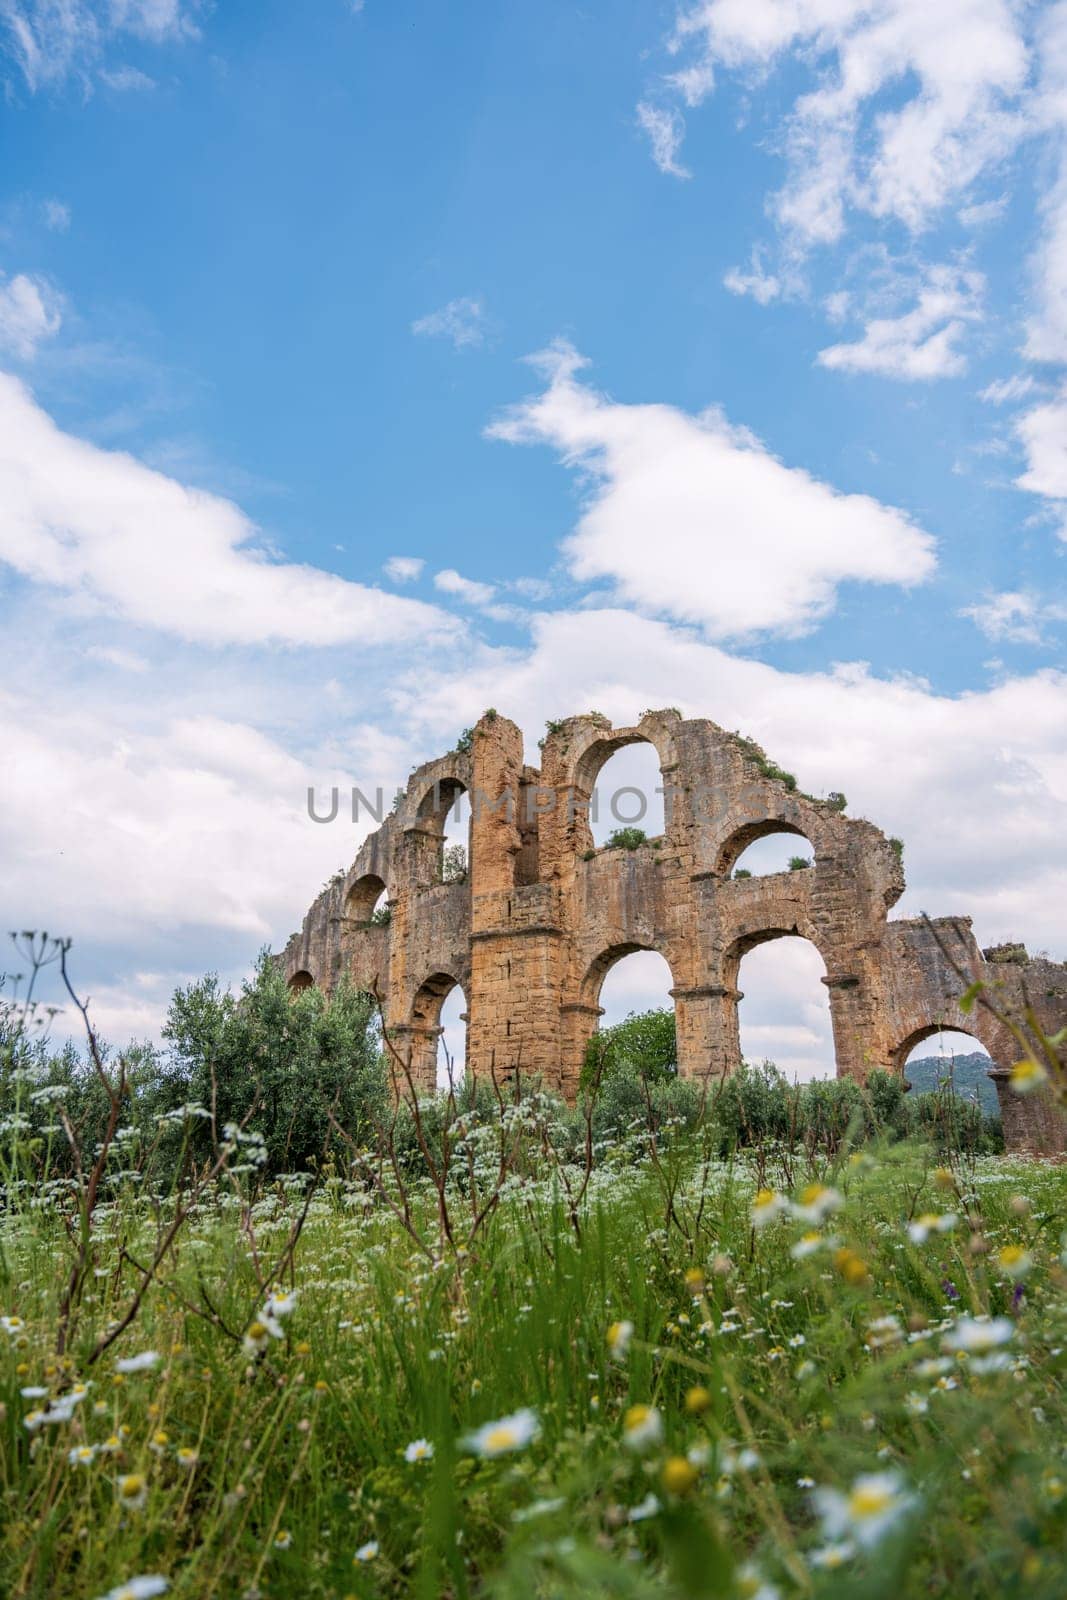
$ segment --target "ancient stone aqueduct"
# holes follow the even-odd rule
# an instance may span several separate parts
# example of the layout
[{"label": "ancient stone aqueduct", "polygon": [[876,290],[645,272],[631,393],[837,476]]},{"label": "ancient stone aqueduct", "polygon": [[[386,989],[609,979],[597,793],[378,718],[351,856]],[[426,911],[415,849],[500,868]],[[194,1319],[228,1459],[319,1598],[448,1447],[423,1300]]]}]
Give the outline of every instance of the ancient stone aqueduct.
[{"label": "ancient stone aqueduct", "polygon": [[[279,958],[292,988],[333,985],[342,974],[382,995],[387,1025],[421,1089],[434,1087],[442,1002],[457,983],[467,1000],[467,1072],[523,1073],[573,1097],[589,1038],[598,1026],[601,982],[616,960],[636,950],[658,950],[672,972],[680,1074],[695,1078],[728,1074],[740,1065],[738,971],[746,950],[784,935],[801,935],[816,945],[825,966],[838,1073],[861,1080],[875,1067],[900,1072],[915,1043],[947,1026],[976,1036],[992,1057],[1009,1148],[1050,1153],[1064,1148],[1063,1122],[1044,1098],[1011,1093],[1006,1081],[1015,1054],[1008,1032],[981,1010],[960,1013],[958,978],[927,924],[887,916],[905,888],[900,847],[869,822],[844,816],[837,803],[804,796],[755,744],[706,721],[665,710],[646,712],[635,727],[617,728],[596,712],[550,725],[538,768],[524,764],[522,732],[507,718],[488,711],[459,748],[414,770],[388,818],[359,848],[351,868],[326,886]],[[643,741],[656,748],[665,788],[666,832],[635,849],[594,848],[587,812],[600,767],[621,747]],[[966,916],[936,920],[937,935],[964,970],[997,982],[1008,1001],[1027,997],[1050,1032],[1067,1021],[1067,965],[1029,959],[1021,945],[979,951]],[[815,856],[810,869],[735,879],[737,857],[757,838],[783,832],[804,836]],[[472,798],[466,880],[441,881],[445,820],[463,790]],[[386,924],[371,918],[383,890],[391,910]]]}]

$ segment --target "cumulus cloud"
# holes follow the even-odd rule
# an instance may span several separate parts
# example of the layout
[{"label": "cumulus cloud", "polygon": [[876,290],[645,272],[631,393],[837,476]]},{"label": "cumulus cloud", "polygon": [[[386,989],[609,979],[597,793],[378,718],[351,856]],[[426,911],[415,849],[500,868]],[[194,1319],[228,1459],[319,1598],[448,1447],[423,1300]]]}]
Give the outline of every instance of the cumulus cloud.
[{"label": "cumulus cloud", "polygon": [[0,349],[22,360],[32,360],[40,343],[58,333],[62,320],[59,297],[42,278],[19,274],[5,282],[0,280]]},{"label": "cumulus cloud", "polygon": [[480,298],[459,297],[452,300],[440,309],[414,321],[410,330],[417,335],[448,338],[456,351],[481,345],[485,339],[485,304]]},{"label": "cumulus cloud", "polygon": [[658,107],[648,102],[642,102],[637,105],[636,115],[638,125],[649,137],[653,162],[661,172],[679,178],[689,178],[692,174],[678,162],[678,156],[684,137],[684,120],[676,110]]},{"label": "cumulus cloud", "polygon": [[1026,326],[1026,353],[1032,360],[1067,363],[1067,0],[1058,0],[1043,16],[1039,37],[1041,65],[1038,94],[1035,99],[1035,117],[1051,131],[1058,145],[1059,177],[1041,201],[1042,235],[1033,263],[1036,307]]},{"label": "cumulus cloud", "polygon": [[783,294],[785,286],[781,277],[764,269],[762,262],[762,252],[755,246],[751,255],[750,267],[747,272],[737,268],[729,268],[723,279],[724,286],[729,292],[739,296],[748,296],[754,299],[761,305],[768,305]]},{"label": "cumulus cloud", "polygon": [[[1016,102],[1027,80],[1027,53],[1017,8],[1007,0],[943,0],[927,7],[903,0],[798,0],[700,0],[680,14],[670,47],[688,63],[673,81],[692,105],[714,90],[716,68],[758,80],[788,60],[810,74],[814,84],[794,99],[783,133],[789,173],[772,206],[780,223],[800,247],[839,239],[850,208],[919,230],[1013,147],[1027,124]],[[903,103],[887,107],[886,90],[904,85]]]},{"label": "cumulus cloud", "polygon": [[494,586],[464,577],[455,569],[444,569],[434,575],[434,585],[439,591],[456,597],[466,604],[479,607],[487,605],[491,601],[495,591]]},{"label": "cumulus cloud", "polygon": [[[1018,486],[1048,499],[1059,513],[1067,515],[1067,386],[1056,396],[1020,415],[1015,422],[1015,431],[1023,447],[1027,463],[1026,469],[1017,480]],[[1061,534],[1067,539],[1067,520]]]},{"label": "cumulus cloud", "polygon": [[1020,591],[1007,591],[988,594],[983,600],[963,609],[961,615],[969,617],[990,640],[1038,645],[1044,642],[1044,624],[1067,621],[1067,606],[1046,602],[1034,594]]},{"label": "cumulus cloud", "polygon": [[143,952],[140,960],[171,960],[196,931],[218,951],[220,932],[250,960],[259,946],[294,925],[347,844],[334,828],[311,824],[306,815],[307,784],[339,781],[337,770],[316,772],[259,730],[239,721],[189,712],[146,729],[139,718],[99,704],[44,707],[14,693],[0,694],[0,728],[10,764],[0,825],[0,847],[6,864],[5,903],[23,919],[100,948],[127,943]]},{"label": "cumulus cloud", "polygon": [[949,266],[932,266],[928,269],[914,308],[898,316],[873,318],[867,322],[861,340],[832,345],[818,352],[817,363],[830,369],[869,373],[901,380],[927,380],[958,375],[966,370],[966,358],[957,347],[969,323],[982,320],[981,299],[985,287],[982,274]]},{"label": "cumulus cloud", "polygon": [[583,470],[591,487],[581,516],[563,551],[572,573],[580,581],[610,580],[622,601],[698,625],[715,638],[738,638],[763,633],[797,634],[810,629],[832,608],[837,585],[848,580],[913,585],[930,576],[935,564],[932,539],[903,512],[863,495],[843,494],[801,469],[786,467],[757,439],[714,410],[695,417],[670,406],[618,404],[578,380],[584,361],[570,346],[560,343],[534,359],[547,378],[546,390],[509,410],[488,429],[490,436],[515,443],[543,443],[555,447],[568,465]]},{"label": "cumulus cloud", "polygon": [[424,569],[425,561],[421,558],[398,556],[392,556],[384,564],[383,569],[388,577],[396,583],[406,583],[418,579]]},{"label": "cumulus cloud", "polygon": [[456,625],[436,608],[347,581],[307,565],[273,561],[254,543],[258,531],[234,503],[188,487],[122,453],[106,451],[61,431],[16,379],[0,374],[0,558],[29,579],[70,593],[121,618],[187,639],[211,644],[263,642],[322,645],[351,642],[373,645],[434,633],[454,633]]}]

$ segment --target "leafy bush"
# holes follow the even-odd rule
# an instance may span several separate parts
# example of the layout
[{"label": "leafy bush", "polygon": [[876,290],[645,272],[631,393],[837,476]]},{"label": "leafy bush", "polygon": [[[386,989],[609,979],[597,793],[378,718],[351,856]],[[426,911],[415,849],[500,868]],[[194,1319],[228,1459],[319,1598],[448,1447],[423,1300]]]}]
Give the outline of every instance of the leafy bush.
[{"label": "leafy bush", "polygon": [[[328,1152],[342,1147],[330,1128],[330,1114],[353,1139],[365,1137],[374,1117],[383,1114],[388,1096],[374,1001],[343,980],[327,998],[317,986],[291,996],[279,971],[266,955],[237,997],[223,988],[214,974],[175,992],[163,1032],[170,1047],[166,1084],[173,1105],[192,1102],[215,1108],[217,1124],[240,1123],[254,1107],[252,1121],[265,1140],[268,1173],[304,1170],[320,1165]],[[200,1122],[195,1137],[206,1156],[210,1129]]]},{"label": "leafy bush", "polygon": [[624,849],[631,851],[648,842],[648,838],[644,830],[635,826],[624,826],[613,831],[606,842],[606,848]]}]

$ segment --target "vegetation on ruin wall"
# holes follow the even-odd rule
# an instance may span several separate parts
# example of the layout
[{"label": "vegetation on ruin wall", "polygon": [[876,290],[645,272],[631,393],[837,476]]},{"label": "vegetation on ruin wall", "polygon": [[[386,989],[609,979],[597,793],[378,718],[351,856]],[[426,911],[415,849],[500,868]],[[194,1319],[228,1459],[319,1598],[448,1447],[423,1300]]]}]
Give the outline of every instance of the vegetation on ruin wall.
[{"label": "vegetation on ruin wall", "polygon": [[[238,1002],[206,984],[184,991],[171,1068],[192,1078],[226,1043],[228,1071],[267,1059],[247,1113],[223,1127],[217,1066],[205,1101],[147,1113],[143,1052],[128,1063],[97,1050],[89,1068],[109,1109],[101,1137],[79,1125],[72,1068],[29,1044],[19,1010],[4,1014],[4,1115],[0,1263],[0,1594],[44,1597],[260,1595],[263,1600],[353,1596],[756,1596],[763,1600],[1024,1594],[1060,1600],[1067,1540],[1067,1168],[977,1155],[951,1140],[868,1138],[865,1111],[833,1139],[749,1124],[749,1142],[720,1155],[721,1105],[705,1117],[678,1114],[662,1024],[634,1018],[630,1046],[652,1052],[659,1076],[603,1048],[578,1115],[536,1092],[447,1096],[395,1116],[379,1096],[374,1021],[358,996],[299,996],[282,1015],[266,969]],[[274,1031],[328,1100],[325,1157],[305,1172],[277,1173],[287,1114]],[[596,1131],[595,1110],[612,1078],[638,1076],[641,1103],[610,1130]],[[359,1104],[342,1111],[332,1065],[346,1047],[365,1082]],[[777,1088],[765,1072],[749,1086],[774,1104]],[[406,1093],[402,1060],[386,1067]]]}]

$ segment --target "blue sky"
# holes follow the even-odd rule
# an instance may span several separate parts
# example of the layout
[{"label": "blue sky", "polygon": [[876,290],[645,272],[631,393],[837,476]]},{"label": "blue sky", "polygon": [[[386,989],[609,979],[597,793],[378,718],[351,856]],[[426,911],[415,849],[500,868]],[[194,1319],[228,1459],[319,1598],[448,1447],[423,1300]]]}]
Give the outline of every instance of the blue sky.
[{"label": "blue sky", "polygon": [[398,781],[492,702],[521,721],[532,749],[543,719],[594,704],[623,721],[665,702],[755,734],[814,791],[845,788],[855,809],[908,839],[909,895],[900,910],[971,911],[981,939],[1022,936],[1061,957],[1065,889],[1067,396],[1067,5],[988,0],[708,0],[693,6],[608,3],[448,7],[428,2],[197,5],[178,0],[0,0],[0,589],[8,666],[1,701],[13,775],[0,831],[8,923],[71,932],[105,1029],[150,1033],[174,981],[210,966],[237,976],[262,942],[279,943],[355,840],[314,829],[301,810],[307,782]]}]

